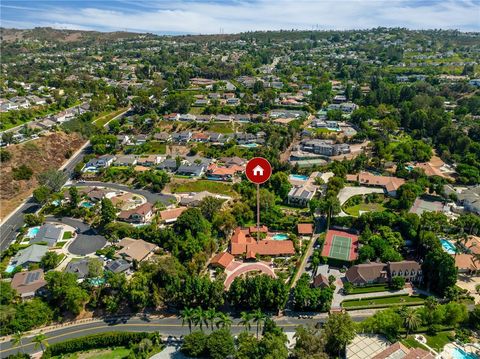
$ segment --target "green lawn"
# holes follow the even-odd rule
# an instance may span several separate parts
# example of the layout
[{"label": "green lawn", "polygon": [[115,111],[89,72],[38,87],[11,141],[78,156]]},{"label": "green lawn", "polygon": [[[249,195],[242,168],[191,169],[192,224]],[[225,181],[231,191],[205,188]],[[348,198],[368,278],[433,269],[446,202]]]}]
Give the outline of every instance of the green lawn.
[{"label": "green lawn", "polygon": [[441,351],[445,345],[453,341],[454,339],[451,335],[451,331],[447,331],[443,332],[439,332],[436,334],[432,336],[424,334],[425,338],[426,337],[427,341],[427,345],[436,350]]},{"label": "green lawn", "polygon": [[420,305],[424,303],[424,299],[418,296],[398,295],[393,296],[373,298],[369,298],[350,300],[346,300],[341,303],[342,307],[349,309],[367,307],[377,307],[375,308],[387,307],[395,305]]},{"label": "green lawn", "polygon": [[385,207],[380,203],[361,203],[361,204],[353,206],[346,208],[344,208],[344,211],[348,214],[352,216],[358,217],[360,211],[377,212],[386,210],[385,209]]},{"label": "green lawn", "polygon": [[233,133],[234,132],[232,126],[232,124],[228,123],[221,123],[215,122],[217,123],[210,124],[208,130],[209,131],[225,134]]},{"label": "green lawn", "polygon": [[165,154],[166,152],[166,144],[158,141],[149,141],[147,145],[146,144],[146,149],[145,153],[152,154]]},{"label": "green lawn", "polygon": [[130,349],[123,347],[118,347],[113,349],[97,349],[84,352],[80,352],[57,356],[52,357],[52,359],[112,359],[122,359],[127,357],[130,353]]},{"label": "green lawn", "polygon": [[60,248],[64,247],[65,244],[69,242],[67,241],[58,241],[55,246],[55,248]]},{"label": "green lawn", "polygon": [[401,340],[402,344],[409,348],[420,348],[425,350],[428,351],[428,349],[422,344],[415,340],[413,336],[408,336],[408,337]]},{"label": "green lawn", "polygon": [[126,110],[128,108],[121,108],[121,109],[114,111],[106,115],[99,117],[95,120],[93,122],[100,128],[104,126],[112,119],[120,114]]},{"label": "green lawn", "polygon": [[64,232],[63,237],[64,240],[67,240],[72,238],[73,237],[72,232],[66,231],[68,232]]},{"label": "green lawn", "polygon": [[236,194],[231,185],[225,183],[213,181],[205,180],[194,180],[186,182],[174,183],[170,186],[172,193],[187,192],[195,192],[208,191],[214,193],[229,195],[231,196]]},{"label": "green lawn", "polygon": [[390,289],[387,284],[383,284],[379,285],[370,286],[362,287],[354,287],[351,293],[348,293],[352,295],[355,294],[371,293],[378,292],[389,291]]}]

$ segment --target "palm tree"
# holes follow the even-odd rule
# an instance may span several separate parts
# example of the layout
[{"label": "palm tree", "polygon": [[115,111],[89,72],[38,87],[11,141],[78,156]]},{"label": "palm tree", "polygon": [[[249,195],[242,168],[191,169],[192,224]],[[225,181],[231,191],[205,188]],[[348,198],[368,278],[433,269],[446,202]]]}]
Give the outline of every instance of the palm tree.
[{"label": "palm tree", "polygon": [[19,331],[16,331],[12,336],[11,342],[13,347],[20,346],[22,353],[25,354],[22,341],[23,337],[23,333]]},{"label": "palm tree", "polygon": [[182,326],[186,323],[188,323],[189,331],[191,334],[192,330],[192,325],[194,318],[195,310],[192,308],[185,308],[179,312],[182,319]]},{"label": "palm tree", "polygon": [[203,309],[200,307],[198,307],[194,309],[193,313],[193,317],[192,317],[194,325],[196,326],[198,325],[199,326],[201,331],[203,331],[203,327],[205,316]]},{"label": "palm tree", "polygon": [[215,309],[213,308],[209,308],[208,310],[204,311],[204,315],[205,323],[207,326],[208,329],[208,325],[210,322],[210,326],[213,332],[214,328],[214,323],[217,316],[217,313]]},{"label": "palm tree", "polygon": [[261,326],[262,322],[264,322],[266,318],[265,314],[259,309],[258,309],[254,311],[251,316],[253,320],[256,324],[256,334],[258,340],[259,332],[259,327]]},{"label": "palm tree", "polygon": [[40,346],[43,354],[45,349],[48,345],[46,334],[40,333],[35,336],[34,335],[33,341],[35,344],[34,343],[34,348],[36,349]]},{"label": "palm tree", "polygon": [[411,308],[407,308],[404,313],[403,318],[404,325],[407,330],[406,334],[406,338],[408,336],[410,332],[415,330],[420,326],[421,322],[421,320],[416,310],[415,310]]},{"label": "palm tree", "polygon": [[243,311],[241,313],[241,319],[239,323],[241,325],[245,326],[245,330],[248,331],[250,331],[251,325],[250,320],[251,322],[251,314]]},{"label": "palm tree", "polygon": [[217,316],[218,319],[216,323],[217,328],[220,327],[225,328],[230,328],[231,324],[232,324],[232,320],[229,316],[222,312],[219,312]]}]

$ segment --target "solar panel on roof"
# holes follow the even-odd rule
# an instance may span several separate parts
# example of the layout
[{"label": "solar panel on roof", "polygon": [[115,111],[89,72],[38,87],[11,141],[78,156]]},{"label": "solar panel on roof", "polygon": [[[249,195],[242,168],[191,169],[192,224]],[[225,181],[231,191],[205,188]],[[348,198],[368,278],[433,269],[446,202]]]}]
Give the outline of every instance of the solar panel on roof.
[{"label": "solar panel on roof", "polygon": [[34,272],[32,273],[28,273],[25,282],[25,284],[29,284],[33,282],[37,281],[40,275],[40,272]]}]

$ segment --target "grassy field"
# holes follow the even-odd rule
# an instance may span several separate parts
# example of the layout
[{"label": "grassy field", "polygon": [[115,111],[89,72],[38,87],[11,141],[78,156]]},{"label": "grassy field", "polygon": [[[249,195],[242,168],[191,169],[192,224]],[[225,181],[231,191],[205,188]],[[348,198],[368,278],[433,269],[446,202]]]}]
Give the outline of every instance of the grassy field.
[{"label": "grassy field", "polygon": [[67,240],[72,238],[72,232],[68,231],[66,232],[64,232],[63,235],[63,240]]},{"label": "grassy field", "polygon": [[347,310],[350,309],[366,307],[373,307],[377,308],[386,307],[397,305],[420,305],[424,303],[424,299],[418,296],[398,295],[394,296],[382,297],[374,298],[370,298],[350,300],[346,300],[341,303],[342,307],[346,308]]},{"label": "grassy field", "polygon": [[233,133],[234,131],[231,123],[224,123],[216,122],[209,125],[208,131],[220,133],[225,134]]},{"label": "grassy field", "polygon": [[57,356],[52,357],[52,359],[94,359],[122,359],[127,357],[130,353],[130,349],[122,347],[118,347],[113,349],[99,349],[83,352],[79,352],[65,355]]},{"label": "grassy field", "polygon": [[93,122],[100,128],[106,125],[109,121],[123,112],[126,111],[127,108],[122,108],[120,109],[103,116],[99,117],[95,120]]},{"label": "grassy field", "polygon": [[436,350],[441,351],[442,348],[447,344],[453,341],[454,339],[451,331],[448,331],[444,332],[439,332],[436,334],[432,336],[424,334],[427,340],[427,345],[431,347]]},{"label": "grassy field", "polygon": [[146,149],[145,153],[152,154],[165,154],[166,152],[166,144],[158,141],[149,141],[147,145],[146,144]]},{"label": "grassy field", "polygon": [[193,180],[191,181],[184,181],[170,184],[170,188],[172,193],[188,192],[195,192],[208,191],[212,193],[222,194],[231,196],[236,194],[231,185],[225,183],[206,180]]},{"label": "grassy field", "polygon": [[378,285],[363,287],[354,287],[351,293],[348,293],[352,295],[355,294],[371,293],[378,292],[388,291],[391,289],[385,284],[381,284],[383,285]]},{"label": "grassy field", "polygon": [[401,340],[401,343],[405,345],[406,347],[411,348],[420,348],[425,350],[428,351],[428,349],[423,345],[417,341],[415,340],[413,336],[408,336],[408,337]]},{"label": "grassy field", "polygon": [[361,203],[361,204],[345,208],[344,209],[345,212],[350,215],[355,217],[359,216],[360,211],[367,211],[371,212],[376,211],[383,211],[386,209],[385,208],[382,204],[378,203]]}]

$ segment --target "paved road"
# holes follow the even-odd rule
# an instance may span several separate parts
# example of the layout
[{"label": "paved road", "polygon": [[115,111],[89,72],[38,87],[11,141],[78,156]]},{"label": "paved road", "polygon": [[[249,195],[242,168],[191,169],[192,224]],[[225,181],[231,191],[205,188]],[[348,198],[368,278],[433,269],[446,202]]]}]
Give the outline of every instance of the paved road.
[{"label": "paved road", "polygon": [[151,192],[147,190],[140,189],[136,189],[125,185],[115,183],[107,182],[89,181],[79,183],[69,183],[65,186],[90,187],[103,187],[115,190],[126,191],[140,195],[145,197],[149,203],[154,203],[159,201],[166,205],[169,205],[177,202],[176,197],[172,195],[168,195],[159,193]]},{"label": "paved road", "polygon": [[[34,201],[32,197],[29,197],[25,203],[15,212],[0,225],[0,251],[5,250],[15,239],[17,230],[23,226],[24,224],[23,218],[26,213],[34,213],[42,207]],[[89,153],[91,149],[88,142],[87,142],[86,146],[77,154],[70,159],[62,168],[69,179],[76,165],[83,160],[84,156]]]},{"label": "paved road", "polygon": [[100,235],[92,228],[86,223],[80,220],[72,218],[58,218],[50,217],[45,221],[52,223],[62,223],[78,229],[77,238],[70,244],[68,248],[68,252],[77,255],[85,255],[96,252],[98,250],[104,247],[106,243],[106,240],[104,236]]},{"label": "paved road", "polygon": [[[98,320],[84,323],[62,327],[46,332],[47,340],[50,345],[70,339],[98,333],[113,331],[117,332],[128,331],[132,332],[139,331],[144,331],[148,332],[157,331],[162,335],[167,336],[175,336],[179,337],[189,333],[188,326],[183,326],[180,318],[173,316],[172,317],[156,318],[135,317],[123,319],[111,320]],[[298,325],[310,324],[314,324],[325,321],[327,314],[322,314],[314,319],[301,319],[296,316],[286,316],[274,319],[278,325],[282,327],[286,332],[293,332]],[[6,340],[0,343],[0,357],[4,358],[9,355],[21,351],[21,347],[12,347],[10,340]],[[23,349],[28,353],[33,353],[39,351],[33,347],[32,336],[23,338]],[[239,319],[235,317],[231,329],[233,333],[238,333],[244,330],[243,326],[239,325]],[[367,317],[363,314],[352,318],[359,322]]]}]

